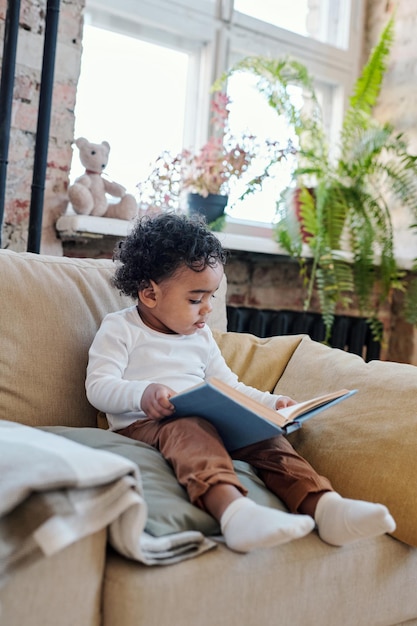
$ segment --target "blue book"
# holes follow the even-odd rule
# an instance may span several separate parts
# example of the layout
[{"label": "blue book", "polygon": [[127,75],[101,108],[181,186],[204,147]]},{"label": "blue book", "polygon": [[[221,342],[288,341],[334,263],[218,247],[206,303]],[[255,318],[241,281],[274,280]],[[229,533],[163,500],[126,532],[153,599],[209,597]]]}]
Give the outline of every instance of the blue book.
[{"label": "blue book", "polygon": [[176,407],[173,415],[164,419],[168,420],[190,416],[198,416],[206,419],[214,425],[219,433],[226,448],[230,451],[279,435],[286,435],[300,428],[302,423],[322,411],[331,407],[356,393],[358,391],[343,389],[328,393],[277,411],[263,405],[215,377],[170,398],[170,402]]}]

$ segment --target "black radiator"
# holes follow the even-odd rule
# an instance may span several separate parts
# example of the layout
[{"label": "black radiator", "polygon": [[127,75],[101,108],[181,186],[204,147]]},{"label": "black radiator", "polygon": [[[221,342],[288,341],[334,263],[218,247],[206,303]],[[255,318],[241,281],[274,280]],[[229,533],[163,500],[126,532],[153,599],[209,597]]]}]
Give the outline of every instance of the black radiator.
[{"label": "black radiator", "polygon": [[[280,335],[307,334],[315,341],[324,341],[325,331],[322,315],[316,313],[282,310],[257,309],[253,308],[227,306],[228,331],[250,333],[260,337],[267,337]],[[352,316],[336,315],[329,344],[329,345],[361,356],[367,361],[379,359],[381,346],[379,342],[375,341],[366,319]]]}]

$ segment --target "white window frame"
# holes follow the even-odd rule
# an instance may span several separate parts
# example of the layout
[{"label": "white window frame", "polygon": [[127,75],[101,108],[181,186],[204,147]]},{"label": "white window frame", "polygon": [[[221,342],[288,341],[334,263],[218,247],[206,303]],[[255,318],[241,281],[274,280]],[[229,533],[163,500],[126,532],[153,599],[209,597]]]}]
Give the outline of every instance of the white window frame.
[{"label": "white window frame", "polygon": [[[86,0],[85,19],[92,25],[143,39],[150,42],[187,51],[191,57],[184,137],[184,147],[196,148],[206,142],[209,132],[209,96],[211,85],[237,58],[252,54],[261,54],[275,56],[290,54],[305,64],[318,81],[329,84],[333,89],[332,117],[329,131],[331,140],[336,138],[350,91],[362,64],[364,17],[364,0],[352,0],[349,15],[344,16],[349,22],[349,35],[347,49],[341,49],[263,22],[233,10],[233,0],[139,0]],[[229,220],[225,231],[252,232],[262,236],[271,236],[271,227],[233,218]]]}]

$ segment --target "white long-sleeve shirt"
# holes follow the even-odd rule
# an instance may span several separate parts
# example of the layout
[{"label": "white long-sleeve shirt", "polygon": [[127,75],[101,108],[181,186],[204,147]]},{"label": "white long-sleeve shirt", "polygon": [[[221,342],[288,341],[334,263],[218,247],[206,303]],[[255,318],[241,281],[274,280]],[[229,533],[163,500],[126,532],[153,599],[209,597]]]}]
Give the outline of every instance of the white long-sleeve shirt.
[{"label": "white long-sleeve shirt", "polygon": [[92,405],[105,413],[111,430],[125,428],[138,419],[146,417],[141,408],[142,393],[150,383],[159,383],[169,386],[176,392],[180,392],[214,376],[220,379],[267,406],[274,408],[278,396],[244,385],[228,367],[207,325],[191,335],[166,334],[153,330],[144,324],[139,315],[136,306],[106,315],[89,350],[89,360],[87,369],[86,386],[87,397]]}]

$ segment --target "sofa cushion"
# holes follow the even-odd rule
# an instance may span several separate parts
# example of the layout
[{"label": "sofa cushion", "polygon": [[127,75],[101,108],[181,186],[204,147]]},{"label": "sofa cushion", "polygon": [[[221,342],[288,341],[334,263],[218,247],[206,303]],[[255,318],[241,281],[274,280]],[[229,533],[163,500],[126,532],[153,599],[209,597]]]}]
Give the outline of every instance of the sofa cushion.
[{"label": "sofa cushion", "polygon": [[314,531],[307,536],[289,543],[271,548],[255,550],[247,554],[238,554],[221,545],[199,557],[171,567],[153,568],[138,565],[113,553],[109,553],[104,582],[103,604],[106,626],[259,626],[263,624],[277,626],[368,626],[402,624],[406,626],[416,626],[417,596],[415,592],[415,576],[417,564],[417,551],[404,544],[384,536],[338,548],[324,544]]},{"label": "sofa cushion", "polygon": [[[148,507],[148,517],[145,530],[156,537],[189,530],[197,530],[207,536],[219,534],[220,530],[216,521],[208,514],[190,503],[185,490],[179,485],[171,468],[158,451],[148,445],[107,430],[92,428],[45,427],[48,431],[88,446],[122,455],[138,465],[142,480],[145,499]],[[284,510],[282,503],[269,491],[248,464],[242,461],[234,461],[235,469],[243,485],[248,489],[250,497],[260,504]]]},{"label": "sofa cushion", "polygon": [[358,356],[324,346],[305,337],[295,351],[276,388],[277,392],[287,394],[301,401],[320,393],[344,387],[358,390],[357,394],[348,400],[316,416],[290,437],[294,446],[315,468],[318,472],[327,476],[335,487],[343,496],[383,503],[388,506],[397,523],[397,530],[393,533],[396,538],[417,547],[417,370],[415,366],[390,362],[373,361],[366,363]]},{"label": "sofa cushion", "polygon": [[229,366],[245,384],[255,387],[263,391],[272,392],[285,369],[289,360],[305,335],[277,336],[265,338],[260,338],[251,334],[230,332],[223,332],[213,331],[214,336],[225,359]]},{"label": "sofa cushion", "polygon": [[[0,301],[2,306],[0,314],[0,418],[24,423],[32,426],[47,425],[95,426],[97,412],[87,401],[84,388],[85,373],[89,347],[102,319],[107,313],[132,305],[134,300],[120,295],[110,282],[114,267],[112,260],[79,259],[22,253],[0,250]],[[227,283],[224,279],[216,298],[210,324],[225,331],[226,325],[225,292]]]}]

